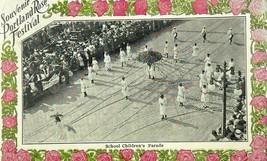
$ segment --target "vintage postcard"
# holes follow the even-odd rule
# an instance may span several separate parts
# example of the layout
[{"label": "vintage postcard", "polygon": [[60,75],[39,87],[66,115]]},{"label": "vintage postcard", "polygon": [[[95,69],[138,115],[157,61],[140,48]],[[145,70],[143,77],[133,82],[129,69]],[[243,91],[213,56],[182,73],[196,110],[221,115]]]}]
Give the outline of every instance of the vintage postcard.
[{"label": "vintage postcard", "polygon": [[267,135],[267,22],[267,0],[48,0],[1,0],[0,52],[1,56],[1,113],[2,117],[1,136],[1,160],[6,161],[111,161],[253,161],[267,161]]}]

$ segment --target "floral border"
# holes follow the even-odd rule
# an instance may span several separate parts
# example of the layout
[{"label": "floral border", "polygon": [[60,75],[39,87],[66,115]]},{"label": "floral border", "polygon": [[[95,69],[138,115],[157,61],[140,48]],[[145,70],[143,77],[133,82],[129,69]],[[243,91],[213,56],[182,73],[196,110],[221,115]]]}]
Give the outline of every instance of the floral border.
[{"label": "floral border", "polygon": [[43,16],[43,18],[49,18],[56,14],[60,14],[60,16],[122,16],[147,15],[180,15],[184,14],[188,15],[203,14],[231,14],[236,15],[249,13],[251,24],[251,38],[252,42],[251,47],[251,85],[252,91],[251,95],[252,99],[249,108],[252,108],[251,130],[253,139],[250,145],[252,149],[234,150],[192,150],[188,149],[172,150],[151,150],[139,149],[135,150],[129,149],[114,150],[100,149],[76,150],[78,149],[68,150],[49,150],[51,151],[30,149],[26,150],[21,149],[17,150],[17,100],[17,68],[18,58],[15,51],[11,46],[11,42],[7,39],[1,47],[2,75],[2,79],[1,83],[3,95],[1,97],[3,128],[2,129],[2,161],[39,161],[43,160],[48,161],[77,161],[96,160],[100,161],[123,160],[127,161],[131,160],[152,161],[160,160],[197,161],[229,161],[243,161],[247,160],[252,161],[263,161],[267,160],[266,150],[267,146],[267,130],[266,126],[267,122],[267,100],[266,96],[267,86],[267,72],[266,68],[267,64],[267,16],[266,7],[264,10],[264,0],[148,0],[115,0],[97,0],[93,1],[89,0],[73,1],[68,3],[68,0],[59,1],[53,4]]}]

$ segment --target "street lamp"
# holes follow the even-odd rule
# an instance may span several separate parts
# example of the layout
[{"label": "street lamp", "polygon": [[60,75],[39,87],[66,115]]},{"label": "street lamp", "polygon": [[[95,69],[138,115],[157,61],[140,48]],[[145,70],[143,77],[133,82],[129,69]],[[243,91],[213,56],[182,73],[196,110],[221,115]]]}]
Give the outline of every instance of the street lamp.
[{"label": "street lamp", "polygon": [[[222,129],[223,131],[222,132],[223,136],[227,137],[226,136],[226,99],[227,95],[226,94],[226,90],[228,86],[229,85],[234,84],[236,83],[232,83],[228,81],[226,77],[226,73],[232,69],[227,69],[227,64],[225,60],[224,63],[223,67],[222,69],[219,65],[218,67],[222,72],[223,70],[223,75],[222,82],[219,83],[222,83],[223,95],[223,111],[222,109],[223,114],[222,121],[223,119]],[[217,82],[220,82],[214,78],[211,79]]]}]

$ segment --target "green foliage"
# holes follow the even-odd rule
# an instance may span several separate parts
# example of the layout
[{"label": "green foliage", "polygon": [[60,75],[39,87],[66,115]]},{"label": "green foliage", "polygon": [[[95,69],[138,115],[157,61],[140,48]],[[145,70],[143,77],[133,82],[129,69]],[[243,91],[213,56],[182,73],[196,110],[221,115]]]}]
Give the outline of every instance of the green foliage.
[{"label": "green foliage", "polygon": [[67,16],[69,12],[68,5],[68,0],[63,0],[63,3],[62,1],[58,1],[58,3],[53,3],[51,7],[47,10],[47,14],[45,14],[44,13],[43,18],[48,18],[52,17],[53,13],[58,14],[56,13],[60,13],[60,16]]}]

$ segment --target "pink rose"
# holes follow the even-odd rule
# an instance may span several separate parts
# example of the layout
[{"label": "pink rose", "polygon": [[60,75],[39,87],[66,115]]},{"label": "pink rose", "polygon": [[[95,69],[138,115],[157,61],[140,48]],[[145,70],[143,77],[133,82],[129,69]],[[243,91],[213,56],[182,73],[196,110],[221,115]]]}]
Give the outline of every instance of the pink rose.
[{"label": "pink rose", "polygon": [[80,151],[73,153],[71,157],[71,161],[87,161],[87,155],[84,150],[80,150]]},{"label": "pink rose", "polygon": [[249,161],[266,161],[267,159],[267,157],[265,153],[263,152],[265,151],[259,150],[253,150],[253,151],[249,156]]},{"label": "pink rose", "polygon": [[211,0],[211,5],[213,6],[217,6],[219,2],[217,1],[219,0]]},{"label": "pink rose", "polygon": [[17,153],[14,161],[31,161],[31,157],[28,151],[26,151],[22,149],[20,149]]},{"label": "pink rose", "polygon": [[51,150],[53,151],[47,151],[45,154],[45,161],[61,161],[60,153],[57,151],[55,150]]},{"label": "pink rose", "polygon": [[246,4],[246,0],[230,0],[229,3],[229,5],[233,14],[236,15],[240,14],[242,10],[245,6]]},{"label": "pink rose", "polygon": [[134,6],[134,10],[136,15],[146,15],[147,10],[148,6],[148,4],[147,0],[136,0]]},{"label": "pink rose", "polygon": [[97,161],[112,161],[113,159],[112,160],[112,155],[108,153],[100,153],[97,157]]},{"label": "pink rose", "polygon": [[70,12],[69,15],[69,16],[73,16],[73,17],[77,16],[83,5],[77,0],[74,1],[74,0],[68,4],[68,8]]},{"label": "pink rose", "polygon": [[255,63],[263,62],[263,61],[267,60],[267,53],[262,51],[257,51],[253,54],[252,59],[252,61]]},{"label": "pink rose", "polygon": [[169,15],[172,9],[172,4],[170,0],[159,0],[158,5],[159,11],[161,16],[162,15]]},{"label": "pink rose", "polygon": [[254,76],[256,80],[256,81],[260,82],[265,81],[267,80],[267,72],[266,68],[262,67],[262,68],[255,69],[254,72]]},{"label": "pink rose", "polygon": [[105,15],[104,14],[106,11],[107,13],[109,6],[108,8],[108,4],[106,0],[99,0],[93,4],[93,8],[95,13],[99,16]]},{"label": "pink rose", "polygon": [[10,102],[14,100],[17,96],[16,92],[11,88],[7,88],[9,89],[6,89],[2,97],[3,101],[6,102]]},{"label": "pink rose", "polygon": [[15,143],[11,140],[5,140],[2,144],[2,148],[1,149],[3,153],[16,153],[16,147]]},{"label": "pink rose", "polygon": [[16,70],[17,68],[16,64],[12,61],[10,60],[6,60],[2,62],[2,68],[1,66],[2,71],[6,74],[10,73]]},{"label": "pink rose", "polygon": [[258,120],[258,123],[263,125],[267,124],[267,115],[265,116],[264,116]]},{"label": "pink rose", "polygon": [[250,105],[254,106],[257,110],[260,110],[267,107],[267,98],[264,96],[256,96],[251,100]]},{"label": "pink rose", "polygon": [[7,128],[12,128],[17,125],[17,117],[7,116],[9,117],[5,117],[3,120],[3,126]]},{"label": "pink rose", "polygon": [[134,151],[131,149],[124,149],[120,150],[120,151],[119,155],[120,153],[120,158],[124,159],[126,161],[132,160],[130,159],[133,157]]},{"label": "pink rose", "polygon": [[267,39],[267,30],[263,29],[253,29],[255,30],[251,31],[251,39],[255,41],[261,41],[259,42],[264,41]]},{"label": "pink rose", "polygon": [[196,14],[208,14],[208,5],[206,0],[195,0],[192,5],[193,9]]},{"label": "pink rose", "polygon": [[255,15],[259,16],[263,14],[264,12],[264,7],[263,9],[264,6],[262,0],[252,0],[250,3],[249,7],[248,7],[251,12]]},{"label": "pink rose", "polygon": [[267,149],[267,139],[262,135],[256,135],[258,136],[254,137],[252,143],[250,145],[253,149],[254,150],[265,150],[266,147]]},{"label": "pink rose", "polygon": [[212,153],[214,154],[208,154],[206,157],[206,161],[219,161],[220,159],[218,154]]},{"label": "pink rose", "polygon": [[232,154],[230,158],[230,161],[247,161],[247,154],[245,150],[241,150],[243,151],[237,151]]},{"label": "pink rose", "polygon": [[193,154],[191,150],[182,150],[184,149],[180,150],[177,154],[176,160],[179,161],[194,161],[194,159],[195,159]]},{"label": "pink rose", "polygon": [[117,16],[126,16],[126,12],[128,8],[128,2],[127,2],[124,0],[118,0],[113,3],[113,8],[114,14],[112,15]]},{"label": "pink rose", "polygon": [[3,155],[2,156],[2,161],[14,161],[16,156],[16,154],[14,153],[7,153]]},{"label": "pink rose", "polygon": [[152,150],[148,150],[144,152],[141,156],[141,157],[140,161],[157,161],[157,155],[156,151]]}]

